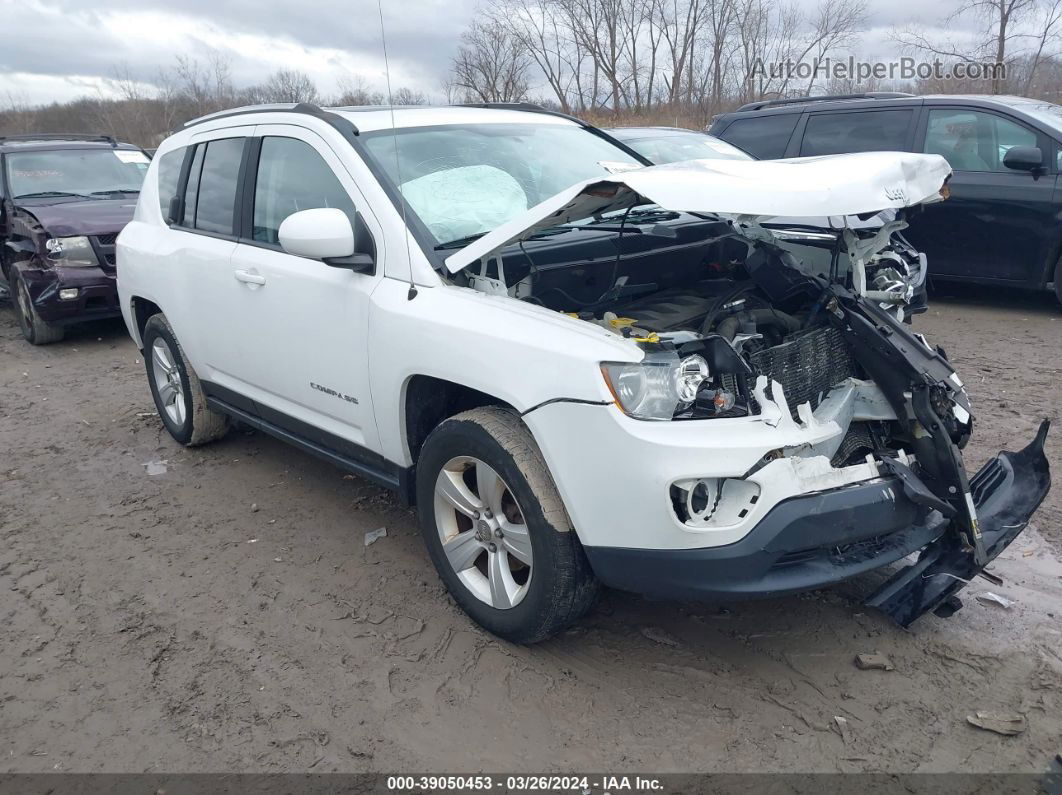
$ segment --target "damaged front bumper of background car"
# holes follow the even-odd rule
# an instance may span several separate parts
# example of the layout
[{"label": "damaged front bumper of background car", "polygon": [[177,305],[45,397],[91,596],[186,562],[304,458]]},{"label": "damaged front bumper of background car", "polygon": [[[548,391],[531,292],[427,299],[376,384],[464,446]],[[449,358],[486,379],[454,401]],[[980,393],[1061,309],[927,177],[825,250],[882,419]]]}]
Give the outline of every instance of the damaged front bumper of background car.
[{"label": "damaged front bumper of background car", "polygon": [[[905,208],[942,199],[949,168],[938,156],[869,153],[768,163],[703,161],[642,169],[578,185],[490,232],[446,260],[446,267],[481,292],[532,301],[626,338],[642,359],[601,364],[612,401],[557,399],[525,413],[524,418],[539,442],[594,572],[606,585],[661,597],[713,599],[762,597],[818,588],[917,556],[867,600],[905,627],[930,610],[944,614],[957,608],[956,594],[1021,532],[1051,487],[1044,447],[1047,421],[1023,451],[1002,453],[969,478],[961,455],[974,419],[966,390],[945,356],[904,323],[923,289],[926,261],[901,239]],[[730,263],[707,278],[695,266],[681,283],[680,247],[654,216],[639,233],[641,258],[599,299],[585,306],[548,307],[558,292],[555,270],[516,271],[520,260],[505,263],[501,248],[558,225],[645,205],[720,221],[726,254],[709,258]],[[661,372],[694,379],[699,385],[673,402],[644,400],[638,391]],[[859,222],[884,210],[895,212],[864,228]],[[664,239],[654,260],[652,239]]]}]

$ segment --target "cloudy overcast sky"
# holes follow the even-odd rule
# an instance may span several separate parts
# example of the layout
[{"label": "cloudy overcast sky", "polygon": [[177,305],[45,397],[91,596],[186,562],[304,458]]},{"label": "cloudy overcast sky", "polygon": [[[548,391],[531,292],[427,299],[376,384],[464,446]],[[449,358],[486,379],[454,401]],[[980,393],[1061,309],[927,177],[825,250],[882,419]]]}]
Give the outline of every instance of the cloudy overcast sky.
[{"label": "cloudy overcast sky", "polygon": [[[0,0],[0,29],[4,34],[0,52],[0,107],[12,100],[35,104],[108,90],[106,81],[119,68],[148,83],[180,53],[202,58],[215,49],[230,56],[234,79],[239,86],[259,82],[277,68],[295,68],[309,73],[325,93],[331,92],[342,73],[360,74],[373,88],[383,89],[383,62],[376,0],[183,0],[179,3],[155,0]],[[473,15],[478,0],[383,0],[393,87],[407,86],[424,91],[429,97],[441,99],[441,86],[460,36]],[[891,26],[931,12],[924,0],[870,0],[869,28],[858,51],[861,58],[897,56],[884,34]],[[813,5],[815,0],[800,0],[802,4]]]}]

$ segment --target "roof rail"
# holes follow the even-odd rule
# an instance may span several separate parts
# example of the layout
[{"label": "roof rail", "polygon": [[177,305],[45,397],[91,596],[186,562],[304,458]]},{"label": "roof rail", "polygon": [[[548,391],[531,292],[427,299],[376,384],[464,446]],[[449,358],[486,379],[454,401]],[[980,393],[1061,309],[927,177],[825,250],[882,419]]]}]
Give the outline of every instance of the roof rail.
[{"label": "roof rail", "polygon": [[863,93],[828,95],[823,95],[763,100],[746,104],[738,108],[735,112],[739,112],[764,109],[763,108],[823,101],[836,101],[866,99],[885,99],[910,98],[917,95],[903,92],[867,92]]},{"label": "roof rail", "polygon": [[184,129],[206,122],[241,115],[261,113],[280,112],[298,113],[315,117],[323,120],[336,127],[338,121],[348,124],[355,136],[359,133],[357,127],[347,120],[331,112],[309,103],[282,103],[278,104],[267,104],[237,107],[216,112],[193,119],[183,124]]},{"label": "roof rail", "polygon": [[549,109],[535,103],[527,102],[480,102],[478,103],[461,103],[459,107],[467,107],[489,109],[511,110],[544,114],[567,119],[575,122],[583,126],[593,126],[573,115]]},{"label": "roof rail", "polygon": [[108,143],[113,147],[117,147],[119,143],[113,136],[98,134],[54,133],[40,133],[33,134],[0,135],[0,143],[11,141],[21,141],[25,142],[40,141],[99,141]]}]

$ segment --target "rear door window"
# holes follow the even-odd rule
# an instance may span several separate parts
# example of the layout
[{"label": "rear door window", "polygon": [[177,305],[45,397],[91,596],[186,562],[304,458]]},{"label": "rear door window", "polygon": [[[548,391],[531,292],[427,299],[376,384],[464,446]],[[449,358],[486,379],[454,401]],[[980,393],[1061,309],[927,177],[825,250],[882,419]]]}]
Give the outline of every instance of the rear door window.
[{"label": "rear door window", "polygon": [[758,159],[772,159],[784,156],[790,137],[801,114],[797,113],[753,116],[736,120],[726,127],[718,136],[752,155]]},{"label": "rear door window", "polygon": [[201,159],[201,170],[198,176],[198,185],[193,196],[192,179],[196,177],[195,162],[189,178],[189,198],[194,198],[194,206],[190,201],[186,203],[185,219],[193,218],[194,229],[221,234],[234,234],[235,202],[242,155],[246,138],[227,138],[213,141],[197,147],[196,159]]},{"label": "rear door window", "polygon": [[1017,123],[994,114],[963,109],[933,109],[929,113],[924,150],[928,153],[943,155],[955,171],[992,172],[1006,172],[1011,171],[1002,163],[1006,152],[1014,146],[1037,146],[1037,136],[1035,132]]},{"label": "rear door window", "polygon": [[800,156],[810,156],[871,151],[906,151],[908,147],[908,135],[913,115],[912,109],[810,114],[808,119],[800,149]]}]

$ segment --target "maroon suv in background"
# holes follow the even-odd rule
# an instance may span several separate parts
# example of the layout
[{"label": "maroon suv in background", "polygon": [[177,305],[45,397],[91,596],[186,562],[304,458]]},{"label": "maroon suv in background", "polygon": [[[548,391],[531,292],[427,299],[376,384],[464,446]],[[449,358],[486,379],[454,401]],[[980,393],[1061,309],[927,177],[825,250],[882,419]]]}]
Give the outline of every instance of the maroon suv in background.
[{"label": "maroon suv in background", "polygon": [[0,137],[0,270],[9,287],[13,306],[25,339],[34,344],[46,344],[63,338],[66,324],[121,315],[116,291],[115,242],[119,232],[131,220],[149,159],[142,149],[105,136],[29,135]]}]

